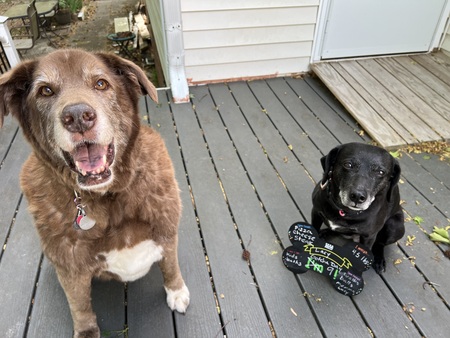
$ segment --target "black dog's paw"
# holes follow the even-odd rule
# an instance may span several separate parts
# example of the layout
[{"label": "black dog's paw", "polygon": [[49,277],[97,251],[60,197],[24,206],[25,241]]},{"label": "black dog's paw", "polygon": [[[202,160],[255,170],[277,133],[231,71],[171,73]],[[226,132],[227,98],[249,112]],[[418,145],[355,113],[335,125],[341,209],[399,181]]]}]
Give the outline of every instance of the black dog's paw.
[{"label": "black dog's paw", "polygon": [[377,274],[380,274],[386,271],[386,262],[384,257],[376,256],[374,257],[374,261],[372,265],[373,269],[375,270]]},{"label": "black dog's paw", "polygon": [[324,228],[320,229],[319,233],[319,237],[323,239],[324,239],[331,236],[336,234],[336,232],[332,230],[333,229],[326,227],[328,228]]}]

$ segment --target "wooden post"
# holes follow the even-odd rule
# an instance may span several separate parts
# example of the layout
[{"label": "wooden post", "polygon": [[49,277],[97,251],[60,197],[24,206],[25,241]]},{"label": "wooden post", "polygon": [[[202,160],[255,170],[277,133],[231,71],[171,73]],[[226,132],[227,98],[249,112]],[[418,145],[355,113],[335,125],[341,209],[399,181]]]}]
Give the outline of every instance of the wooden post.
[{"label": "wooden post", "polygon": [[21,62],[20,57],[15,47],[6,22],[8,18],[3,16],[0,16],[0,36],[2,40],[2,43],[4,50],[9,62],[11,67],[13,67],[19,63]]}]

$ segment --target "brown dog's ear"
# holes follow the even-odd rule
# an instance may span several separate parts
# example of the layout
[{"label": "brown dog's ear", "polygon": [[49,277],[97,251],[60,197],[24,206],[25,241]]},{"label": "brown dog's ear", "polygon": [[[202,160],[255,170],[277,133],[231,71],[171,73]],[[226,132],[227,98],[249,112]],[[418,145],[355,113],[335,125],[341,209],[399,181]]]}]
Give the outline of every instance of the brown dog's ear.
[{"label": "brown dog's ear", "polygon": [[125,75],[128,79],[134,83],[137,82],[141,89],[142,94],[144,95],[148,94],[152,99],[153,101],[158,102],[158,97],[156,87],[151,83],[142,69],[132,62],[130,61],[110,53],[96,53],[96,55],[102,59],[105,63],[109,67],[115,71],[119,75]]},{"label": "brown dog's ear", "polygon": [[14,116],[20,121],[20,115],[23,109],[32,80],[32,75],[37,61],[26,61],[21,63],[0,77],[0,127],[3,126],[4,117],[11,113]]},{"label": "brown dog's ear", "polygon": [[401,171],[400,165],[398,161],[394,158],[393,160],[392,169],[392,175],[390,179],[390,183],[389,188],[387,195],[387,201],[389,202],[391,201],[394,188],[398,183],[400,179]]},{"label": "brown dog's ear", "polygon": [[341,146],[336,146],[338,147],[333,148],[327,155],[322,157],[321,160],[321,164],[324,172],[323,175],[322,181],[322,185],[325,185],[327,181],[330,176],[333,169],[333,166],[337,158],[339,152],[341,148]]}]

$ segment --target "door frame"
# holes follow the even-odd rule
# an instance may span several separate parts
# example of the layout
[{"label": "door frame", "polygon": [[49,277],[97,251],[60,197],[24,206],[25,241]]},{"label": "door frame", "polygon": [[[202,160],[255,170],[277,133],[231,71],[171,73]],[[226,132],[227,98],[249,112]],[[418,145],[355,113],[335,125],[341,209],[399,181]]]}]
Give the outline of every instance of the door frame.
[{"label": "door frame", "polygon": [[[311,58],[310,63],[314,63],[318,62],[322,60],[321,55],[322,53],[326,27],[327,21],[332,0],[320,0],[316,26],[313,43]],[[440,47],[444,39],[446,30],[450,24],[450,0],[446,0],[446,5],[445,3],[444,9],[431,42],[430,49],[427,51],[430,52],[434,49]],[[340,0],[333,0],[338,1]]]}]

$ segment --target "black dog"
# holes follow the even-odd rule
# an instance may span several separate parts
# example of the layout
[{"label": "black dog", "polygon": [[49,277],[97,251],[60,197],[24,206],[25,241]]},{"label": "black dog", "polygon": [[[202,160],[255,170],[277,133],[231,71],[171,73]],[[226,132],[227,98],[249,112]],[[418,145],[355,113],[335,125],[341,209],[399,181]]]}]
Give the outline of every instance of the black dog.
[{"label": "black dog", "polygon": [[353,236],[355,241],[359,235],[359,241],[373,251],[374,258],[373,266],[377,273],[385,271],[384,247],[397,241],[403,236],[405,231],[403,211],[400,205],[400,197],[398,185],[401,170],[398,161],[391,156],[386,150],[378,147],[360,143],[349,143],[337,147],[331,150],[328,155],[321,158],[321,163],[324,170],[324,175],[322,180],[315,188],[312,195],[313,204],[312,215],[312,225],[319,231],[323,222],[333,231]]}]

